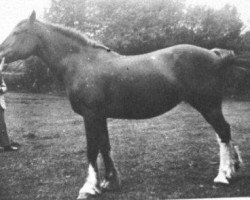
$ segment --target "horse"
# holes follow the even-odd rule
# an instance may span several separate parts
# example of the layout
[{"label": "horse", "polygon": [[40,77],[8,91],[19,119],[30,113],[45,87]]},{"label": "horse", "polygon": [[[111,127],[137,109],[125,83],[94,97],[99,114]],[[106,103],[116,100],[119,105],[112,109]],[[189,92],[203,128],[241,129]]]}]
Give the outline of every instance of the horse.
[{"label": "horse", "polygon": [[[32,55],[40,57],[51,69],[56,76],[63,81],[73,111],[82,116],[84,121],[87,145],[88,173],[85,182],[79,192],[78,199],[85,199],[92,195],[97,195],[106,190],[118,189],[120,185],[119,175],[112,158],[107,123],[107,118],[128,119],[146,119],[160,115],[170,110],[180,103],[185,101],[198,111],[215,130],[220,148],[220,159],[218,175],[214,178],[214,182],[228,184],[233,175],[240,164],[241,158],[232,141],[229,124],[225,119],[222,112],[222,100],[223,84],[226,72],[235,55],[231,51],[216,49],[211,50],[196,46],[186,44],[182,44],[140,55],[121,55],[101,43],[90,39],[80,32],[74,29],[37,20],[34,10],[29,17],[19,22],[13,30],[0,46],[0,59],[4,57],[7,63],[21,59],[25,59]],[[97,157],[100,153],[102,157],[105,169],[104,181],[99,180]]]}]

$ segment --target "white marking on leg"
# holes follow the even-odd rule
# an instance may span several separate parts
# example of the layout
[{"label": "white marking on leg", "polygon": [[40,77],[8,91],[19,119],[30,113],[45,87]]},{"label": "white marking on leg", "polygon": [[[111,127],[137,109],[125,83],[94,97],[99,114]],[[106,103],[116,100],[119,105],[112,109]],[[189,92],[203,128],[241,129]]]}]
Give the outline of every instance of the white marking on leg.
[{"label": "white marking on leg", "polygon": [[88,176],[86,180],[86,182],[93,184],[91,185],[96,185],[98,182],[97,176],[97,172],[96,171],[92,165],[89,165],[88,172]]},{"label": "white marking on leg", "polygon": [[114,172],[116,173],[111,177],[110,176],[107,180],[106,178],[102,181],[100,185],[103,190],[109,190],[107,191],[117,190],[119,189],[121,184],[120,181],[118,174],[118,172]]},{"label": "white marking on leg", "polygon": [[236,144],[234,147],[235,153],[235,157],[236,161],[238,161],[240,165],[244,165],[243,162],[241,155],[241,153],[238,146]]},{"label": "white marking on leg", "polygon": [[[120,188],[121,182],[120,184],[119,174],[116,169],[111,155],[112,153],[113,152],[109,152],[109,153],[105,155],[105,159],[107,159],[105,164],[103,163],[104,164],[106,168],[105,175],[104,179],[101,181],[100,186],[102,189],[102,191],[109,191],[118,190]],[[104,159],[103,161],[105,161]]]},{"label": "white marking on leg", "polygon": [[242,160],[238,146],[231,146],[233,145],[229,142],[230,143],[222,143],[220,139],[218,137],[218,141],[220,146],[220,161],[219,172],[217,176],[214,180],[214,182],[219,183],[229,184],[229,183],[228,179],[232,178],[232,177],[237,169],[239,169],[242,162]]},{"label": "white marking on leg", "polygon": [[227,180],[228,176],[232,176],[230,174],[230,156],[229,143],[223,143],[219,141],[220,149],[220,161],[219,172],[217,176],[214,180],[214,182],[224,183],[225,184],[229,184],[229,181]]},{"label": "white marking on leg", "polygon": [[97,172],[91,164],[90,163],[88,170],[88,177],[87,175],[86,181],[81,189],[80,188],[78,199],[86,199],[89,195],[93,195],[100,194],[101,192],[99,188],[98,176]]}]

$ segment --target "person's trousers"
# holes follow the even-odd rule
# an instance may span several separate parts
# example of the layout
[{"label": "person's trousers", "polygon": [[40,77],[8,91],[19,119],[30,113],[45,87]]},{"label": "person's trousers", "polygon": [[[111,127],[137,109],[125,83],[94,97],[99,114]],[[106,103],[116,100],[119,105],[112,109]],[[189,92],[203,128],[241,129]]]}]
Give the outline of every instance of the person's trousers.
[{"label": "person's trousers", "polygon": [[4,108],[3,110],[0,106],[0,146],[5,147],[5,146],[9,146],[10,144],[10,139],[9,139],[6,126],[4,114]]}]

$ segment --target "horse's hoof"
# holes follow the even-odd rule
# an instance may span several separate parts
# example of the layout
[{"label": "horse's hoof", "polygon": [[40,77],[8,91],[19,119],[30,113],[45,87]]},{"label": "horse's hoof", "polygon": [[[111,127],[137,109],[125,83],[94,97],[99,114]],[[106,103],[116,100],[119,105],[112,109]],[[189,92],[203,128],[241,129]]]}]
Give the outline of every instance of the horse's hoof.
[{"label": "horse's hoof", "polygon": [[229,184],[229,180],[227,179],[225,175],[223,175],[219,174],[214,180],[214,183],[219,183],[228,185]]},{"label": "horse's hoof", "polygon": [[97,196],[95,195],[101,194],[101,191],[98,186],[95,186],[87,183],[85,184],[84,185],[79,192],[79,194],[77,198],[79,200],[83,200],[88,198],[92,196]]},{"label": "horse's hoof", "polygon": [[78,198],[77,196],[77,200],[85,200],[91,198],[89,197],[94,197],[100,194],[100,193],[93,194],[87,193],[79,193]]},{"label": "horse's hoof", "polygon": [[84,200],[91,196],[90,194],[86,193],[82,193],[78,195],[77,200]]},{"label": "horse's hoof", "polygon": [[103,191],[109,191],[113,190],[112,186],[110,185],[113,185],[109,182],[111,181],[103,180],[100,185],[100,187],[101,187]]},{"label": "horse's hoof", "polygon": [[114,181],[110,180],[106,180],[106,179],[102,181],[100,185],[100,187],[101,187],[103,191],[112,191],[119,190],[120,188],[120,181],[118,180],[112,180]]}]

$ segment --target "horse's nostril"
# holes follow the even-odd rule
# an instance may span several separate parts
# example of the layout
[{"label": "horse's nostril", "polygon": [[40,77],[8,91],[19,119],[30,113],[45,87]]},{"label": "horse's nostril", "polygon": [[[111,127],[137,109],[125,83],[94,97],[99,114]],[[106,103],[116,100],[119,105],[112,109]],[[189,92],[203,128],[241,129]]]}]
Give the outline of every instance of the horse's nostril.
[{"label": "horse's nostril", "polygon": [[238,162],[237,161],[234,165],[235,171],[239,171],[240,169],[240,163]]}]

